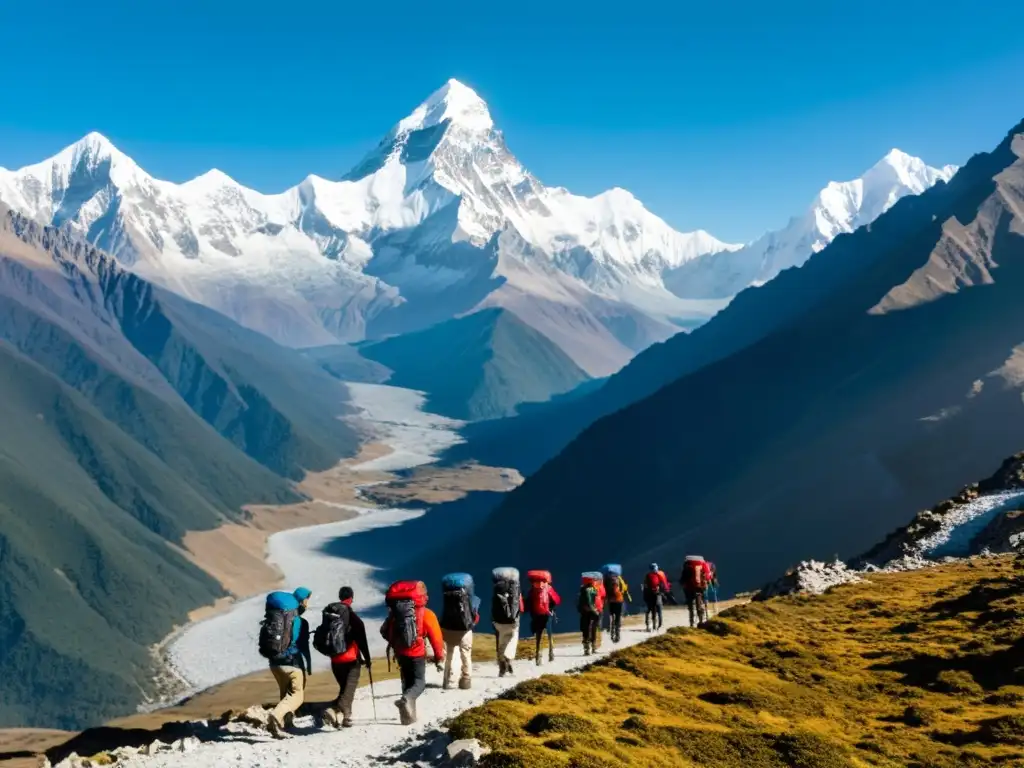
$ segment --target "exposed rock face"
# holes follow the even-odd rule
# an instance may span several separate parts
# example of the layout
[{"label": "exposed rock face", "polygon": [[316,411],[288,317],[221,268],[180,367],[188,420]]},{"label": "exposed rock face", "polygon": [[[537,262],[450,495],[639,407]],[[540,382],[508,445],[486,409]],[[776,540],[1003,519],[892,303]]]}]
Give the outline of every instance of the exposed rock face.
[{"label": "exposed rock face", "polygon": [[1024,551],[1024,502],[1022,508],[1001,513],[990,522],[981,533],[974,537],[970,543],[972,555],[986,551],[996,554],[1020,551]]},{"label": "exposed rock face", "polygon": [[811,560],[802,562],[778,580],[767,585],[754,597],[759,600],[793,593],[820,594],[830,588],[841,584],[857,582],[863,580],[856,572],[848,568],[845,563],[837,559],[831,563]]}]

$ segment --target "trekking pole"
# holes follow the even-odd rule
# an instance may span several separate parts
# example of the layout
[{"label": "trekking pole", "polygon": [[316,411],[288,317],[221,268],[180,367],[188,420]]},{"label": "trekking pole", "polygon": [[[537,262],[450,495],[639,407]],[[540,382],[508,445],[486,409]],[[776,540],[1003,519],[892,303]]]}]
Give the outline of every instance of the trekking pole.
[{"label": "trekking pole", "polygon": [[378,722],[377,716],[375,691],[372,670],[372,662],[367,664],[369,679],[369,683],[371,691],[371,699],[373,710],[374,723]]}]

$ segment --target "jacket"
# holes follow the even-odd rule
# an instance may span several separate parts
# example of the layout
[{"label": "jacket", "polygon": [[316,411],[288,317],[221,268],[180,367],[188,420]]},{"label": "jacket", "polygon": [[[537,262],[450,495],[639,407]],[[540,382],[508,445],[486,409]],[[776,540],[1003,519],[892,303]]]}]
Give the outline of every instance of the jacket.
[{"label": "jacket", "polygon": [[[362,656],[363,661],[368,665],[372,662],[364,623],[354,610],[350,610],[349,619],[349,641],[345,653],[331,657],[331,664],[351,663],[356,662]],[[352,600],[348,599],[341,602],[351,608]]]},{"label": "jacket", "polygon": [[428,640],[437,659],[444,659],[444,649],[440,626],[436,614],[428,608],[424,607],[420,618],[417,641],[412,647],[406,650],[399,650],[392,641],[392,619],[390,614],[381,625],[380,632],[381,636],[394,648],[396,654],[411,658],[422,658],[426,656],[426,646]]}]

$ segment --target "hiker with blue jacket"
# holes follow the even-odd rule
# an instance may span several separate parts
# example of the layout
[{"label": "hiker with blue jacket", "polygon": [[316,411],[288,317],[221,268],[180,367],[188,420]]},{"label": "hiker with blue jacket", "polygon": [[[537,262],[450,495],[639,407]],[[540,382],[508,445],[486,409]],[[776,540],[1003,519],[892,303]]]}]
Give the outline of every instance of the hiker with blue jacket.
[{"label": "hiker with blue jacket", "polygon": [[274,592],[267,596],[264,618],[259,633],[259,651],[269,662],[270,669],[279,687],[280,700],[269,716],[268,729],[275,738],[286,738],[285,727],[290,727],[294,714],[303,703],[307,676],[312,673],[308,622],[301,617],[307,607],[312,592],[307,588],[300,587],[292,593]]}]

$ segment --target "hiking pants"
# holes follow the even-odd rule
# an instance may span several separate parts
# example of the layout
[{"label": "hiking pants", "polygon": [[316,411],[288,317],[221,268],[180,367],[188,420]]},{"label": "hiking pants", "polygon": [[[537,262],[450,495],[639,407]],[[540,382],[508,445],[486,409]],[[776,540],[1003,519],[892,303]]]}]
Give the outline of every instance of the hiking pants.
[{"label": "hiking pants", "polygon": [[345,720],[351,718],[353,701],[357,690],[360,677],[360,664],[357,660],[353,662],[332,663],[332,671],[339,686],[339,694],[333,705],[334,709],[342,714]]},{"label": "hiking pants", "polygon": [[426,660],[425,656],[415,657],[410,657],[398,655],[397,659],[399,667],[402,687],[402,696],[407,702],[412,703],[422,694],[426,686]]},{"label": "hiking pants", "polygon": [[689,612],[690,626],[692,627],[705,621],[707,617],[704,591],[695,589],[685,588],[684,592]]},{"label": "hiking pants", "polygon": [[624,604],[620,602],[608,602],[609,620],[609,629],[613,641],[617,642],[621,635],[621,628],[622,616]]},{"label": "hiking pants", "polygon": [[270,666],[271,671],[279,687],[280,701],[271,714],[279,724],[284,724],[285,716],[295,713],[302,704],[304,699],[305,677],[304,669],[292,666]]},{"label": "hiking pants", "polygon": [[649,594],[644,596],[646,608],[645,617],[645,626],[649,625],[653,625],[653,629],[660,629],[663,623],[662,598],[660,594]]},{"label": "hiking pants", "polygon": [[583,637],[583,644],[585,649],[596,647],[598,629],[600,621],[600,614],[594,613],[582,613],[580,616],[580,630]]},{"label": "hiking pants", "polygon": [[445,663],[443,679],[443,688],[449,688],[454,660],[456,654],[461,660],[461,680],[469,681],[471,677],[471,664],[473,637],[473,630],[448,630],[442,629],[442,634],[445,651]]},{"label": "hiking pants", "polygon": [[514,623],[506,624],[494,622],[493,624],[496,634],[497,656],[497,660],[510,662],[514,660],[516,656],[520,625],[518,618]]},{"label": "hiking pants", "polygon": [[553,642],[549,624],[551,617],[550,615],[531,615],[531,629],[535,638],[535,658],[539,659],[542,640],[545,631],[547,631],[549,652],[549,657],[553,655]]}]

